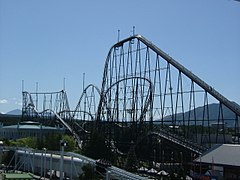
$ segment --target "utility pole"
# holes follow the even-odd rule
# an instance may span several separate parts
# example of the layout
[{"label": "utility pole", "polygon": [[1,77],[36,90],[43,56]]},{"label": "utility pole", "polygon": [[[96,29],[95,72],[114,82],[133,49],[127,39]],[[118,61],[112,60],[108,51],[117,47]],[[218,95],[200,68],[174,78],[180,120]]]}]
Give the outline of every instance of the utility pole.
[{"label": "utility pole", "polygon": [[64,149],[67,145],[67,142],[65,140],[61,140],[60,143],[61,158],[60,159],[60,180],[63,180],[63,169],[64,155]]},{"label": "utility pole", "polygon": [[46,174],[46,153],[47,149],[45,148],[43,148],[44,154],[44,161],[43,168],[44,178],[45,180]]}]

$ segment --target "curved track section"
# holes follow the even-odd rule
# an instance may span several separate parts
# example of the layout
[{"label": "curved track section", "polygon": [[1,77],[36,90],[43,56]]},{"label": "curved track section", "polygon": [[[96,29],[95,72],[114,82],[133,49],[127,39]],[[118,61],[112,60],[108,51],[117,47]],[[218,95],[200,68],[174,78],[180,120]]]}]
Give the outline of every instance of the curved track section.
[{"label": "curved track section", "polygon": [[[70,109],[67,96],[66,91],[62,90],[63,91],[53,92],[48,92],[42,93],[38,92],[32,93],[26,92],[22,92],[23,96],[22,116],[23,121],[24,120],[39,120],[37,115],[36,112],[47,112],[44,110],[50,109],[55,112],[58,113],[63,112],[67,112],[64,114],[62,113],[66,119],[70,119],[70,114],[68,113]],[[44,119],[49,119],[46,117],[51,117],[51,114],[45,114]]]},{"label": "curved track section", "polygon": [[[137,112],[142,112],[145,103],[150,100],[150,105],[144,113],[145,114],[142,122],[158,125],[165,129],[199,144],[208,146],[214,143],[231,143],[234,137],[234,143],[239,143],[240,138],[239,133],[240,110],[238,105],[230,101],[209,85],[156,46],[141,35],[135,35],[119,42],[112,46],[109,52],[106,60],[104,69],[100,100],[97,115],[97,122],[104,121],[110,122],[125,121],[131,124],[135,124]],[[148,97],[147,93],[149,90],[149,84],[151,84],[152,97],[146,101]],[[130,114],[135,115],[125,115],[120,116],[121,113]],[[137,128],[135,132],[142,131]]]},{"label": "curved track section", "polygon": [[150,133],[166,139],[169,132],[168,139],[177,144],[176,139],[172,138],[172,134],[185,138],[188,142],[192,142],[209,147],[215,143],[240,143],[240,106],[235,103],[230,101],[213,88],[198,77],[141,35],[135,35],[117,43],[111,47],[105,63],[101,91],[95,86],[91,84],[85,88],[74,111],[70,111],[66,92],[64,91],[45,93],[33,93],[23,92],[23,103],[22,114],[23,120],[34,120],[52,123],[56,117],[73,135],[80,145],[80,140],[76,131],[78,129],[85,133],[85,126],[92,126],[96,125],[105,134],[109,144],[113,141],[116,148],[121,147],[121,142],[125,143],[136,142],[140,139]]},{"label": "curved track section", "polygon": [[83,121],[88,120],[95,120],[96,118],[97,106],[99,101],[100,95],[100,90],[95,85],[91,84],[84,89],[84,90],[82,94],[76,107],[74,113],[73,111],[72,119],[77,120]]},{"label": "curved track section", "polygon": [[32,112],[33,111],[37,118],[42,119],[46,118],[46,114],[52,117],[52,121],[53,119],[55,123],[55,120],[59,121],[67,130],[71,133],[75,140],[78,145],[79,148],[82,148],[80,137],[78,135],[74,130],[65,120],[60,117],[60,115],[51,109],[45,109],[44,111],[40,112],[38,112],[36,108],[30,104],[29,105],[29,110],[30,108]]},{"label": "curved track section", "polygon": [[80,148],[81,148],[81,142],[80,138],[73,128],[70,126],[71,114],[69,108],[69,106],[66,93],[65,91],[58,91],[60,92],[42,93],[33,93],[23,92],[23,107],[22,114],[23,120],[32,120],[36,121],[50,125],[55,125],[56,120],[66,128],[72,135]]},{"label": "curved track section", "polygon": [[[152,100],[153,91],[152,85],[149,80],[142,77],[129,77],[120,80],[111,85],[105,92],[103,96],[102,94],[101,101],[102,102],[101,109],[102,110],[101,119],[102,121],[106,121],[118,123],[125,122],[123,123],[129,122],[133,122],[142,123],[145,119],[147,115],[146,112],[150,109]],[[151,119],[151,114],[149,114],[148,119]],[[126,84],[130,84],[127,89]],[[124,90],[123,87],[126,87]],[[142,89],[144,85],[144,89]]]}]

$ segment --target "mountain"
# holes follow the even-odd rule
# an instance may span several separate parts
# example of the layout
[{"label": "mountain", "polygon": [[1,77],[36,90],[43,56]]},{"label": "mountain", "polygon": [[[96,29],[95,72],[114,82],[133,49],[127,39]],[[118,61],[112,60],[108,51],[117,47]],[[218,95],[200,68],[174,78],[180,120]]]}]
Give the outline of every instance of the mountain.
[{"label": "mountain", "polygon": [[19,109],[15,109],[6,113],[8,115],[21,115],[22,113],[23,112]]},{"label": "mountain", "polygon": [[[184,118],[185,120],[190,119],[190,120],[194,120],[194,119],[201,120],[197,122],[198,125],[201,125],[201,121],[203,119],[207,120],[208,118],[207,119],[206,106],[205,108],[202,106],[200,107],[195,108],[195,110],[191,110],[184,113],[181,113],[175,114],[177,122],[178,121],[182,121],[184,116]],[[213,103],[208,105],[209,115],[209,119],[211,123],[216,122],[217,124],[220,115],[221,118],[221,113],[219,113],[219,104],[217,103]],[[229,124],[228,125],[228,127],[233,127],[235,122],[236,115],[229,109],[226,106],[222,105],[222,109],[223,119],[225,119],[225,123]],[[172,117],[171,115],[164,117],[164,120],[171,121]],[[192,124],[195,122],[193,121],[189,123]],[[205,114],[204,112],[205,111]]]}]

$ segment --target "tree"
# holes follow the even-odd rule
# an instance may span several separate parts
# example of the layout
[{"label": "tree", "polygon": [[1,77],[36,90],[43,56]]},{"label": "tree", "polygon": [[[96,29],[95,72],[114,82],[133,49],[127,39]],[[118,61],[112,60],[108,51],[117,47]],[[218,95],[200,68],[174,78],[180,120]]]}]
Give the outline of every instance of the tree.
[{"label": "tree", "polygon": [[37,143],[38,145],[37,140],[37,138],[33,137],[27,137],[25,138],[21,138],[14,141],[15,140],[10,140],[9,142],[9,146],[14,146],[23,147],[27,147],[35,149],[37,148]]},{"label": "tree", "polygon": [[137,169],[138,163],[135,151],[135,147],[133,143],[132,143],[128,153],[126,162],[125,167],[125,169],[131,172],[135,172]]},{"label": "tree", "polygon": [[95,170],[94,166],[90,164],[87,164],[82,167],[83,173],[79,178],[81,180],[83,180],[96,179]]},{"label": "tree", "polygon": [[52,133],[48,134],[45,138],[45,139],[43,143],[43,147],[40,149],[45,148],[49,150],[58,151],[60,150],[60,140],[62,139],[62,135],[57,133]]},{"label": "tree", "polygon": [[67,146],[65,147],[65,151],[74,151],[76,146],[76,145],[75,141],[73,137],[68,135],[65,135],[61,138],[67,142]]},{"label": "tree", "polygon": [[95,131],[92,135],[90,140],[84,148],[83,152],[85,155],[94,159],[98,159],[102,158],[104,159],[111,160],[112,154],[110,147],[107,147],[105,143],[105,139],[102,133],[96,132]]}]

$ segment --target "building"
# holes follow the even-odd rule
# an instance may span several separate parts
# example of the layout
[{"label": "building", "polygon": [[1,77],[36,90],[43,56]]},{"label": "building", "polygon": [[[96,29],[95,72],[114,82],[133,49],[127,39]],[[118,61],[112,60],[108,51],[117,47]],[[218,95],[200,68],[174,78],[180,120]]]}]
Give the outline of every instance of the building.
[{"label": "building", "polygon": [[45,126],[37,122],[29,121],[24,121],[26,122],[22,122],[15,125],[6,126],[0,125],[0,138],[5,139],[13,139],[13,140],[21,138],[30,137],[39,137],[37,138],[43,137],[51,133],[58,133],[63,134],[65,133],[65,129],[64,128],[59,126],[53,127],[49,126]]},{"label": "building", "polygon": [[193,161],[203,168],[204,169],[208,168],[208,170],[204,173],[211,176],[211,173],[218,174],[218,179],[222,178],[232,180],[237,179],[235,180],[240,179],[240,145],[238,144],[219,144],[221,145],[216,145],[195,160]]}]

